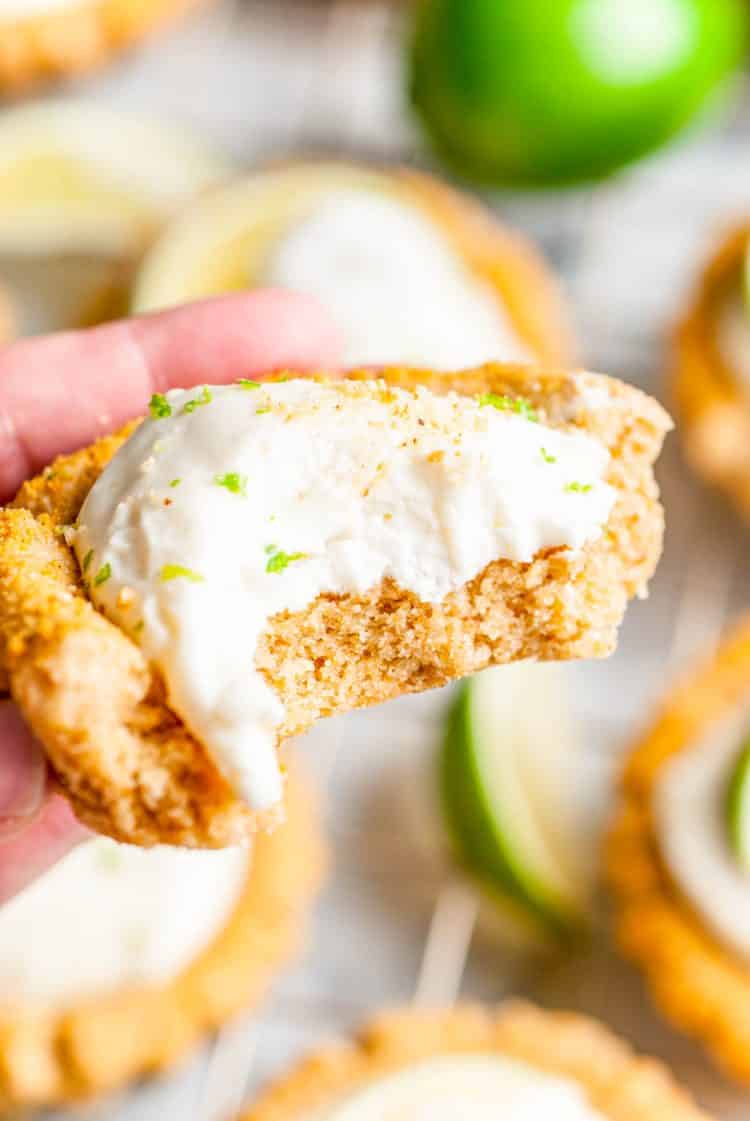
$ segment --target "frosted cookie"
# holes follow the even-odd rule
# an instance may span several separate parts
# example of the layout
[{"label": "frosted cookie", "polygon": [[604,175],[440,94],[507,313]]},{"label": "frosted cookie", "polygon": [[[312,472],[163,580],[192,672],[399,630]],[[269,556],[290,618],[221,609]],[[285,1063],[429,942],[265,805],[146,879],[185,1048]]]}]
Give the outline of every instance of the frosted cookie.
[{"label": "frosted cookie", "polygon": [[18,92],[40,82],[73,76],[97,67],[115,53],[127,48],[158,29],[168,21],[196,6],[200,0],[100,0],[0,0],[0,92]]},{"label": "frosted cookie", "polygon": [[750,619],[743,622],[709,663],[700,667],[669,693],[652,725],[629,757],[622,781],[619,803],[608,846],[608,869],[617,907],[617,931],[622,950],[642,968],[657,1003],[673,1023],[702,1042],[727,1073],[750,1084],[750,730]]},{"label": "frosted cookie", "polygon": [[0,1102],[2,1108],[59,1104],[108,1090],[173,1064],[201,1037],[260,999],[273,977],[300,944],[305,912],[317,887],[323,864],[323,847],[309,790],[298,775],[289,783],[288,821],[272,835],[257,836],[250,847],[195,853],[173,848],[137,849],[100,838],[82,846],[0,911]]},{"label": "frosted cookie", "polygon": [[379,1121],[383,1118],[461,1117],[463,1121],[488,1118],[551,1118],[566,1121],[709,1121],[659,1062],[639,1056],[594,1020],[575,1014],[542,1011],[523,1003],[511,1002],[490,1010],[470,1005],[447,1011],[396,1011],[379,1016],[352,1041],[332,1046],[308,1058],[264,1093],[243,1117],[244,1121]]},{"label": "frosted cookie", "polygon": [[670,422],[660,406],[639,391],[599,375],[491,366],[456,374],[390,369],[377,381],[366,371],[342,381],[286,377],[262,385],[251,381],[154,396],[145,422],[56,463],[22,488],[12,508],[0,513],[0,657],[13,697],[42,743],[80,818],[94,828],[135,844],[172,843],[215,847],[235,842],[275,817],[283,788],[277,745],[325,716],[442,684],[495,663],[605,656],[611,652],[628,597],[643,593],[661,550],[662,514],[652,468]]},{"label": "frosted cookie", "polygon": [[673,351],[675,392],[686,454],[694,467],[706,480],[724,490],[733,500],[745,516],[750,518],[750,297],[748,285],[748,259],[750,227],[746,224],[730,232],[704,269],[689,306],[675,333]]},{"label": "frosted cookie", "polygon": [[536,249],[475,201],[425,174],[340,163],[299,162],[266,170],[205,195],[172,222],[143,262],[134,282],[133,310],[143,312],[246,287],[283,287],[314,294],[328,307],[338,324],[345,343],[343,366],[400,364],[447,369],[464,368],[491,360],[539,362],[561,366],[572,362],[572,339],[556,280]]}]

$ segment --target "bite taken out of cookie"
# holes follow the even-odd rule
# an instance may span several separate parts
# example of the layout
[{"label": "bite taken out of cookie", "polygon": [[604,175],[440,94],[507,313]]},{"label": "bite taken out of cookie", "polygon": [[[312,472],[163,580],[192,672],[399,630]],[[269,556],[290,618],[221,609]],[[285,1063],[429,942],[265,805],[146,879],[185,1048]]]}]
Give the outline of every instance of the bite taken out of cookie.
[{"label": "bite taken out of cookie", "polygon": [[81,820],[127,843],[223,847],[279,818],[284,783],[278,745],[323,717],[437,686],[498,663],[608,656],[628,600],[644,593],[661,551],[663,519],[652,468],[671,423],[659,405],[639,391],[602,375],[490,364],[457,374],[394,368],[334,378],[285,377],[155,396],[146,420],[59,461],[24,486],[11,507],[0,513],[0,664],[11,694],[37,736]]}]

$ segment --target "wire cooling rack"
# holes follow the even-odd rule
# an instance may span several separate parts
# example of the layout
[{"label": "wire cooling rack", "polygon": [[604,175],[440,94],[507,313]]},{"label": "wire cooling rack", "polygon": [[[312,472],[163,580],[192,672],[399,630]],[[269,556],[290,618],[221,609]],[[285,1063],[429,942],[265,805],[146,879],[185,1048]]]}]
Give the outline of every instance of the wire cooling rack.
[{"label": "wire cooling rack", "polygon": [[[322,724],[300,744],[300,753],[318,782],[333,852],[331,878],[313,919],[310,943],[302,962],[282,979],[262,1012],[227,1028],[179,1075],[84,1112],[101,1121],[228,1121],[246,1095],[306,1049],[353,1025],[384,1005],[409,1003],[444,1004],[461,997],[494,1001],[510,993],[599,1015],[642,1049],[666,1058],[706,1105],[727,1121],[750,1117],[750,1103],[729,1091],[695,1047],[668,1030],[652,1010],[638,980],[611,950],[603,914],[601,935],[586,953],[532,962],[508,952],[483,935],[475,893],[446,863],[435,840],[430,801],[431,766],[446,698],[440,693],[405,700]],[[214,137],[242,162],[313,149],[410,161],[424,156],[403,105],[399,50],[403,3],[239,1],[219,6],[180,34],[94,86],[96,97],[177,117]],[[711,235],[750,203],[747,156],[748,122],[740,117],[727,129],[701,136],[606,186],[550,196],[506,196],[494,201],[500,213],[539,240],[564,277],[576,316],[586,365],[622,376],[666,400],[664,336]],[[595,845],[622,751],[667,682],[695,653],[716,642],[725,621],[750,604],[744,558],[749,538],[728,509],[690,476],[673,437],[659,469],[669,519],[666,552],[648,602],[631,607],[617,654],[609,662],[564,668],[581,735],[578,792]]]}]

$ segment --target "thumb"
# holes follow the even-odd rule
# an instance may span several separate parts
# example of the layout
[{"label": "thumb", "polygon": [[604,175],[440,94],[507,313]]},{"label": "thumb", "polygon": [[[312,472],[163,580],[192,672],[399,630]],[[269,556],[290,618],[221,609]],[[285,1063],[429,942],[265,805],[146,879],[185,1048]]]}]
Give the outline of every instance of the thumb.
[{"label": "thumb", "polygon": [[45,758],[40,746],[25,725],[13,703],[0,701],[0,903],[6,901],[48,869],[89,834],[77,821],[67,801],[50,789]]},{"label": "thumb", "polygon": [[0,702],[0,841],[14,835],[33,821],[41,811],[45,799],[47,767],[44,755],[41,748],[25,725],[16,707],[9,701]]},{"label": "thumb", "polygon": [[79,843],[89,836],[88,832],[75,818],[68,801],[58,794],[49,794],[32,824],[9,839],[0,839],[0,905],[8,900],[49,869]]}]

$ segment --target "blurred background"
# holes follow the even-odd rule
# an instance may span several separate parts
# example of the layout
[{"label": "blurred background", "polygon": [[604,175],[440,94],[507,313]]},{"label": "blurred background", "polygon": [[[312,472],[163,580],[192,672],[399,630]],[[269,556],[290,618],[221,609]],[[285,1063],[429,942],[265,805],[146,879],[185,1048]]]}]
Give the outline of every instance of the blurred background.
[{"label": "blurred background", "polygon": [[[179,13],[143,3],[126,33],[71,35],[64,4],[35,5],[32,16],[13,0],[0,13],[0,289],[7,336],[85,323],[260,281],[269,275],[268,248],[313,189],[302,158],[418,168],[450,180],[535,244],[559,279],[578,362],[640,385],[671,407],[669,333],[695,286],[697,271],[725,228],[750,210],[750,105],[745,74],[746,12],[741,0],[427,0],[421,5],[350,0],[216,0]],[[722,1081],[699,1051],[660,1021],[635,974],[618,959],[607,932],[606,900],[582,903],[595,934],[587,943],[549,947],[508,928],[448,857],[434,778],[449,694],[412,698],[319,725],[298,747],[319,788],[334,858],[302,960],[282,978],[261,1010],[226,1027],[171,1077],[135,1087],[77,1113],[113,1119],[226,1118],[245,1094],[306,1048],[386,1004],[467,996],[491,1001],[512,993],[600,1015],[639,1047],[668,1059],[678,1074],[723,1119],[750,1117],[750,1101]],[[514,678],[498,734],[534,755],[567,800],[582,883],[589,883],[620,760],[673,675],[716,640],[724,624],[750,604],[745,568],[748,532],[723,497],[703,486],[685,463],[679,438],[671,437],[659,470],[668,520],[666,553],[647,601],[630,608],[617,654],[606,663],[565,667],[542,679]],[[526,352],[564,355],[568,333],[545,328]],[[547,275],[528,281],[530,307],[545,308]],[[337,191],[361,187],[356,170],[332,173]],[[518,702],[536,689],[557,700],[547,707]],[[269,170],[292,161],[294,176],[268,180]],[[502,287],[513,288],[513,264],[506,264]],[[368,185],[388,193],[388,174]],[[20,27],[34,16],[31,39]]]}]

